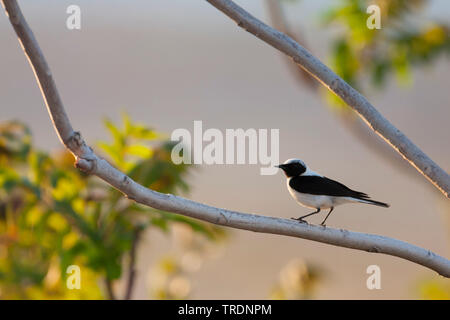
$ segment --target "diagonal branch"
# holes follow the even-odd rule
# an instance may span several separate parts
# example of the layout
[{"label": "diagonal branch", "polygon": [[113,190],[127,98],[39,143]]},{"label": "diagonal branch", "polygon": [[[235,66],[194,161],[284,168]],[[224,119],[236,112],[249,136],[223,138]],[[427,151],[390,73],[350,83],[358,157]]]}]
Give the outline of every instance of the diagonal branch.
[{"label": "diagonal branch", "polygon": [[[416,175],[413,167],[404,165],[404,161],[401,155],[388,144],[378,138],[371,129],[364,125],[362,118],[356,119],[357,115],[351,112],[350,108],[346,108],[343,112],[335,112],[334,114],[341,123],[361,144],[370,149],[378,156],[383,158],[396,168],[396,170],[405,172],[411,176],[418,179],[421,175]],[[297,32],[295,35],[291,30],[288,21],[283,13],[282,0],[266,0],[266,4],[271,23],[274,28],[284,33],[308,49],[304,38]],[[320,91],[317,89],[322,89],[319,84],[311,75],[303,69],[288,56],[284,55],[285,61],[288,62],[289,70],[294,71],[296,78],[301,85],[305,85],[309,88],[315,91]]]},{"label": "diagonal branch", "polygon": [[327,88],[338,96],[352,108],[366,123],[371,128],[398,152],[414,167],[421,173],[448,198],[450,198],[450,175],[440,167],[419,148],[404,134],[379,113],[370,103],[367,99],[343,80],[330,69],[294,40],[290,37],[272,28],[256,18],[230,0],[205,0],[233,20],[242,28],[290,57],[301,67],[312,75]]},{"label": "diagonal branch", "polygon": [[450,261],[430,251],[402,241],[386,237],[318,226],[302,224],[291,220],[237,212],[210,206],[170,194],[163,194],[147,188],[137,183],[129,177],[112,166],[105,160],[99,157],[86,144],[79,133],[73,131],[61,100],[51,73],[37,42],[33,34],[21,12],[16,0],[2,0],[5,9],[34,71],[58,135],[65,145],[73,154],[76,160],[75,165],[82,170],[97,176],[119,190],[127,197],[141,204],[157,209],[176,213],[212,223],[229,227],[257,232],[290,236],[320,242],[336,246],[395,256],[424,266],[450,278]]}]

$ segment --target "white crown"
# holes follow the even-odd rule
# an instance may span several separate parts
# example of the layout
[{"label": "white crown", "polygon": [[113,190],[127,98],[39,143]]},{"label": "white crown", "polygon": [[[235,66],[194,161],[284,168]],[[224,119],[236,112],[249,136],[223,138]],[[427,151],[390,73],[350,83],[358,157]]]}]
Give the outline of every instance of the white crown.
[{"label": "white crown", "polygon": [[296,158],[292,158],[287,160],[282,164],[286,164],[299,163],[306,168],[306,164],[301,160]]}]

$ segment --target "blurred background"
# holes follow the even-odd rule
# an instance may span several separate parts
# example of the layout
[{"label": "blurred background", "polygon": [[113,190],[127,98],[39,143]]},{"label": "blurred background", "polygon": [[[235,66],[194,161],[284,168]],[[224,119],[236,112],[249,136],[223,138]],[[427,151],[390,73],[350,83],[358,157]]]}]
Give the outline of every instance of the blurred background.
[{"label": "blurred background", "polygon": [[[88,1],[43,0],[19,2],[37,38],[51,68],[72,124],[97,151],[140,182],[162,192],[173,192],[210,205],[240,211],[287,218],[310,212],[296,204],[287,192],[284,175],[260,176],[260,165],[174,166],[170,161],[170,133],[179,127],[193,131],[193,120],[202,120],[204,128],[280,129],[280,161],[295,157],[303,159],[312,169],[392,205],[388,210],[370,206],[350,205],[339,207],[328,220],[329,226],[397,238],[431,250],[446,257],[450,257],[450,206],[448,200],[369,130],[349,109],[318,86],[279,52],[237,27],[235,23],[205,1],[159,0],[104,0]],[[53,129],[35,79],[6,16],[0,14],[0,297],[4,299],[130,298],[251,299],[371,299],[450,298],[450,282],[416,264],[388,256],[351,250],[299,239],[214,227],[203,223],[132,204],[97,179],[86,176],[73,169],[73,159],[64,153]],[[449,48],[450,2],[442,0],[428,1],[308,1],[242,0],[236,1],[255,16],[295,37],[300,43],[366,95],[373,105],[445,170],[450,168]],[[368,30],[366,8],[374,2],[382,7],[381,30]],[[73,264],[81,266],[81,290],[66,289],[66,267]],[[81,7],[81,30],[66,29],[67,7],[73,3]],[[381,290],[368,290],[366,267],[375,264],[381,267]],[[312,217],[312,223],[320,223],[322,216]]]}]

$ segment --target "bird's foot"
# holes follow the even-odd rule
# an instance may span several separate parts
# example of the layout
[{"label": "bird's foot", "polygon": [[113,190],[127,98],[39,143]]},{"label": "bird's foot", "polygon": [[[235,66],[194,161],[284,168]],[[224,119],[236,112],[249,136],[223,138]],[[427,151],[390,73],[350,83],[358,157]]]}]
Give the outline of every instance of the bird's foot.
[{"label": "bird's foot", "polygon": [[295,218],[293,217],[290,219],[295,220],[301,223],[306,223],[307,224],[309,223],[305,220],[301,218]]}]

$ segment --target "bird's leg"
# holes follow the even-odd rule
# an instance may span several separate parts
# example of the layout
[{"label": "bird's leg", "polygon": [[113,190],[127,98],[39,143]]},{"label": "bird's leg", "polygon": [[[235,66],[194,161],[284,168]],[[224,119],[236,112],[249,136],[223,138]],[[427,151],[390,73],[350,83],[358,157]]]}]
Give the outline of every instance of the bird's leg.
[{"label": "bird's leg", "polygon": [[325,226],[325,222],[331,213],[333,211],[334,207],[331,207],[331,208],[327,215],[321,224],[321,225]]},{"label": "bird's leg", "polygon": [[303,219],[314,214],[316,214],[320,212],[322,210],[319,208],[318,207],[316,211],[311,213],[304,216],[302,216],[298,218],[292,218],[290,219],[296,220],[303,223],[307,223],[308,222]]}]

